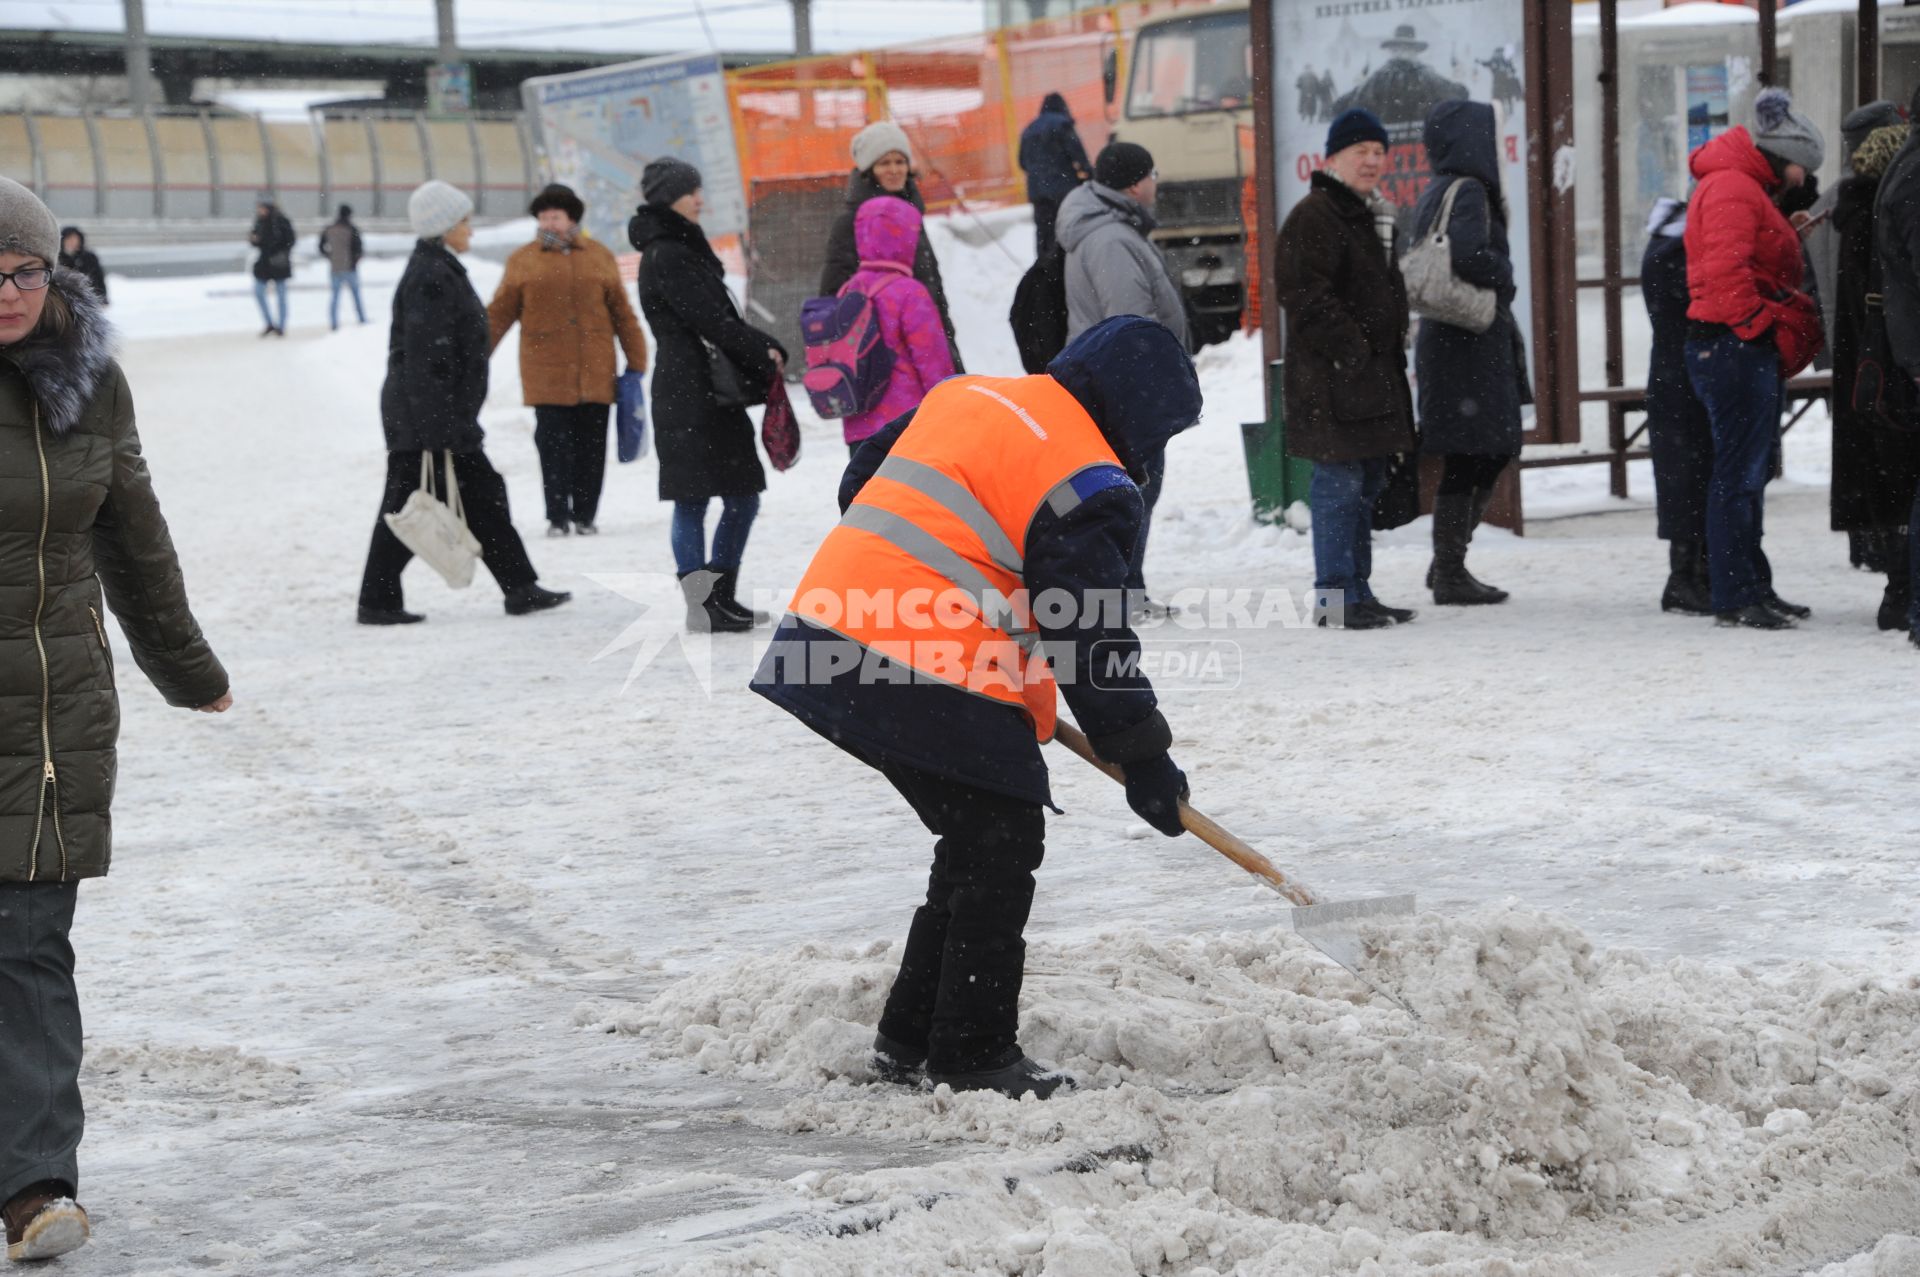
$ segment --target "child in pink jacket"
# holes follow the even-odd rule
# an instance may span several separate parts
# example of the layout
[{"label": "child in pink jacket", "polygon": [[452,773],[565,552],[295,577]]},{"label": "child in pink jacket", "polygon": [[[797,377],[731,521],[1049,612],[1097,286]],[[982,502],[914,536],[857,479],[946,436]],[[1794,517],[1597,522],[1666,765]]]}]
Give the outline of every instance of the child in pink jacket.
[{"label": "child in pink jacket", "polygon": [[955,373],[942,319],[926,286],[913,278],[913,267],[923,219],[919,210],[903,198],[879,197],[865,201],[855,219],[855,241],[861,265],[846,287],[871,297],[883,340],[896,358],[885,394],[873,410],[843,418],[844,439],[853,447],[914,407],[934,385]]}]

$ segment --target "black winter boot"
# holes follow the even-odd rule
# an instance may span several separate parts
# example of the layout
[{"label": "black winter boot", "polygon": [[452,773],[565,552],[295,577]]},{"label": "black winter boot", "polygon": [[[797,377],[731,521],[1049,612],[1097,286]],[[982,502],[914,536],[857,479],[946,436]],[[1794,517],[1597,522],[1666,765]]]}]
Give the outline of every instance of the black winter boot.
[{"label": "black winter boot", "polygon": [[513,588],[505,594],[504,605],[507,614],[515,616],[526,615],[558,607],[571,599],[570,593],[547,590],[535,582]]},{"label": "black winter boot", "polygon": [[955,1091],[993,1090],[1016,1100],[1031,1091],[1037,1099],[1045,1100],[1059,1090],[1077,1088],[1074,1079],[1063,1071],[1046,1069],[1023,1054],[1014,1062],[997,1068],[961,1073],[928,1073],[928,1080],[936,1086],[945,1084]]},{"label": "black winter boot", "polygon": [[878,1080],[892,1084],[916,1087],[924,1080],[926,1053],[924,1049],[916,1050],[881,1033],[876,1033],[870,1060],[871,1067]]},{"label": "black winter boot", "polygon": [[1797,628],[1794,621],[1762,604],[1752,604],[1736,610],[1716,614],[1716,626],[1728,628],[1751,628],[1763,630],[1788,630]]},{"label": "black winter boot", "polygon": [[1484,503],[1476,500],[1478,494],[1442,493],[1435,497],[1433,535],[1434,558],[1427,576],[1436,605],[1483,605],[1503,603],[1509,596],[1506,592],[1478,581],[1466,570],[1465,559],[1476,519],[1476,508],[1484,510]]},{"label": "black winter boot", "polygon": [[715,604],[720,610],[733,617],[747,621],[750,626],[766,625],[770,618],[768,613],[749,608],[739,603],[736,596],[738,568],[722,569],[715,565],[710,565],[708,570],[717,574],[712,597]]},{"label": "black winter boot", "polygon": [[753,628],[752,619],[738,617],[722,609],[716,598],[719,573],[703,568],[680,574],[678,578],[687,607],[687,630],[697,633],[730,633],[745,632]]},{"label": "black winter boot", "polygon": [[1907,537],[1902,533],[1888,536],[1887,545],[1887,582],[1879,609],[1877,623],[1879,631],[1908,631],[1911,599],[1910,552]]},{"label": "black winter boot", "polygon": [[1704,578],[1704,543],[1682,540],[1669,541],[1670,574],[1661,602],[1662,611],[1694,616],[1712,615],[1710,590]]}]

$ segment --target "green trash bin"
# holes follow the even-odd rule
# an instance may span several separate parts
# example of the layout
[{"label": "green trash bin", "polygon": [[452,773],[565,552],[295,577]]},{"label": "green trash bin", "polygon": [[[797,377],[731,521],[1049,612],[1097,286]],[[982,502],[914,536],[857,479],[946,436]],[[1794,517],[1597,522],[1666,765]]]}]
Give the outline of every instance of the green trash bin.
[{"label": "green trash bin", "polygon": [[1296,501],[1306,503],[1313,470],[1312,462],[1288,456],[1286,449],[1286,430],[1282,383],[1283,361],[1275,360],[1270,366],[1268,378],[1269,400],[1267,421],[1242,424],[1243,447],[1250,484],[1253,516],[1257,522],[1271,524],[1284,523],[1285,512]]}]

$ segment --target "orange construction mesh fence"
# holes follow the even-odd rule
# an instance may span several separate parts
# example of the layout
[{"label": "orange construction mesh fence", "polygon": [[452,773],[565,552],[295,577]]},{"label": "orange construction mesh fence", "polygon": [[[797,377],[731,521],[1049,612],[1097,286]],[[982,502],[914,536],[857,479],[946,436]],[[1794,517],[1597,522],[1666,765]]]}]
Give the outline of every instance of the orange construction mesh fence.
[{"label": "orange construction mesh fence", "polygon": [[1125,90],[1129,34],[1146,21],[1178,10],[1214,8],[1221,0],[1141,0],[999,31],[741,69],[727,74],[737,140],[745,181],[849,171],[851,137],[870,122],[889,118],[903,126],[914,145],[923,194],[933,208],[964,200],[1017,202],[1024,199],[1024,180],[1017,162],[1018,137],[1049,91],[1065,96],[1090,156],[1105,143],[1114,113],[1107,100],[1107,75]]}]

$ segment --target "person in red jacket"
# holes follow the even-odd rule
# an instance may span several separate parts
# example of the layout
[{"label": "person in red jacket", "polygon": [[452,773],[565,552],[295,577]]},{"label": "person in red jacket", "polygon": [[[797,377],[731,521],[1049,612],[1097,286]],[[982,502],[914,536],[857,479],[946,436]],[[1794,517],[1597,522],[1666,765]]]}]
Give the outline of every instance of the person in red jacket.
[{"label": "person in red jacket", "polygon": [[1707,534],[1711,603],[1719,625],[1786,630],[1811,610],[1784,601],[1775,593],[1762,545],[1764,491],[1777,445],[1783,382],[1808,366],[1824,340],[1818,307],[1803,289],[1804,258],[1799,233],[1775,202],[1807,182],[1825,158],[1822,135],[1781,89],[1767,89],[1755,101],[1755,128],[1735,127],[1694,151],[1689,163],[1697,185],[1689,206],[1685,235],[1690,302],[1686,353],[1689,378],[1711,421],[1714,456],[1708,499]]}]

